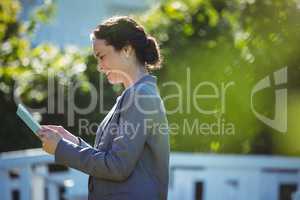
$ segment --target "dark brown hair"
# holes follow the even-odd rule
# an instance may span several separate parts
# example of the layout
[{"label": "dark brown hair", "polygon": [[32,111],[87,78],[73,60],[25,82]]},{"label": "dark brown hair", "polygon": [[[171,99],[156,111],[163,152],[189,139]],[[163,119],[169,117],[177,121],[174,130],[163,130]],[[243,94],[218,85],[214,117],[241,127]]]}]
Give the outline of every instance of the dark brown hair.
[{"label": "dark brown hair", "polygon": [[133,19],[127,16],[115,16],[106,20],[102,23],[96,27],[92,34],[96,39],[104,39],[108,45],[112,45],[116,50],[120,50],[127,45],[131,45],[135,51],[136,55],[138,61],[146,67],[151,70],[160,68],[161,61],[161,57],[160,53],[159,46],[155,38],[150,36],[145,32],[144,28]]}]

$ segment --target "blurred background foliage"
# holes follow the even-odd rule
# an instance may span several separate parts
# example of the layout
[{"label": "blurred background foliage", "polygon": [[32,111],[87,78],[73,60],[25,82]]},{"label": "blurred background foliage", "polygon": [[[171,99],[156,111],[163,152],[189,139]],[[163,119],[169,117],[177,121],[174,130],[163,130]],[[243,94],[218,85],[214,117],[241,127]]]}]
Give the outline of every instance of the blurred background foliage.
[{"label": "blurred background foliage", "polygon": [[[55,10],[53,4],[47,1],[44,5],[37,7],[32,14],[28,21],[22,21],[17,17],[21,10],[21,4],[17,1],[5,0],[0,2],[0,38],[1,42],[0,61],[0,108],[1,114],[0,119],[1,123],[0,130],[1,137],[0,144],[0,152],[6,151],[36,147],[40,147],[40,142],[30,131],[16,115],[16,104],[21,100],[24,104],[30,108],[39,109],[48,107],[48,98],[58,99],[58,92],[64,96],[63,101],[59,103],[55,102],[53,110],[56,112],[53,114],[44,110],[40,113],[34,112],[37,119],[40,119],[40,124],[53,124],[62,125],[78,136],[78,126],[67,127],[67,103],[71,100],[67,98],[69,86],[77,84],[81,86],[76,90],[73,101],[76,102],[76,106],[80,108],[87,106],[90,102],[89,91],[91,84],[99,90],[99,79],[101,75],[96,70],[96,63],[87,49],[80,49],[75,46],[69,46],[62,49],[49,43],[44,43],[33,47],[30,42],[34,34],[36,27],[39,23],[48,23]],[[113,105],[113,99],[117,94],[111,87],[107,87],[104,98],[105,102],[106,110]],[[94,122],[98,122],[103,118],[104,114],[96,111],[84,116]],[[53,80],[54,89],[49,91],[48,84],[48,80]],[[94,136],[86,134],[83,137],[91,142]],[[83,116],[76,115],[75,115],[76,121]],[[62,109],[60,113],[57,112],[59,105]],[[58,87],[64,91],[61,93]]]},{"label": "blurred background foliage", "polygon": [[[178,1],[170,0],[139,18],[150,32],[160,40],[164,51],[165,61],[160,86],[163,96],[169,93],[176,93],[176,86],[164,86],[164,81],[175,80],[183,86],[183,97],[190,96],[189,89],[185,89],[186,85],[191,84],[190,88],[195,89],[200,82],[208,81],[216,85],[220,93],[223,84],[235,83],[226,90],[223,104],[221,99],[202,99],[196,102],[202,108],[206,110],[216,109],[218,113],[211,115],[201,114],[192,106],[190,113],[185,106],[183,111],[168,115],[169,122],[179,123],[179,127],[184,127],[184,119],[191,121],[198,119],[202,123],[210,124],[216,122],[218,118],[224,119],[226,123],[234,123],[235,131],[233,135],[184,135],[182,129],[176,130],[172,137],[172,148],[181,151],[193,151],[222,153],[267,154],[299,155],[300,149],[293,141],[299,140],[299,127],[296,116],[299,99],[299,70],[300,18],[299,1],[289,0],[285,1],[275,0],[266,0],[262,1],[248,0],[225,1],[219,0],[194,0]],[[273,130],[257,120],[251,109],[251,90],[259,80],[286,66],[288,67],[288,129],[288,133],[281,133]],[[273,120],[275,103],[274,86],[259,92],[255,97],[255,109]],[[164,101],[168,110],[173,110],[181,103],[175,98]],[[212,88],[201,87],[200,94],[215,94]],[[191,79],[190,84],[187,78],[187,67],[191,73]],[[182,104],[187,106],[190,99],[184,97]],[[223,105],[226,112],[221,113]]]},{"label": "blurred background foliage", "polygon": [[[136,17],[146,28],[148,32],[159,40],[164,59],[163,68],[154,74],[158,76],[159,88],[164,101],[168,114],[169,124],[179,124],[179,129],[171,131],[171,150],[178,151],[253,154],[275,154],[296,156],[300,155],[300,149],[297,143],[300,139],[298,118],[300,111],[299,95],[300,83],[300,44],[300,2],[296,0],[234,0],[230,1],[220,0],[165,0],[144,14]],[[16,105],[15,96],[20,96],[25,105],[34,108],[47,107],[49,95],[57,97],[57,91],[50,95],[47,89],[48,79],[53,78],[56,85],[64,86],[66,96],[69,86],[79,83],[81,87],[76,91],[75,100],[77,107],[87,106],[90,101],[90,83],[100,92],[104,94],[104,100],[97,103],[97,108],[102,104],[109,110],[122,88],[109,86],[104,77],[96,71],[96,65],[89,48],[83,49],[73,46],[66,47],[62,49],[50,44],[42,44],[32,47],[30,42],[37,24],[47,22],[55,12],[54,5],[49,3],[37,8],[28,21],[22,21],[17,18],[21,8],[19,2],[14,0],[2,0],[0,4],[0,37],[1,43],[0,58],[0,90],[1,128],[0,151],[40,147],[40,143],[15,115]],[[288,133],[280,133],[260,122],[251,111],[251,90],[259,80],[284,67],[288,67]],[[79,135],[78,119],[85,118],[91,123],[99,123],[105,115],[97,110],[85,115],[75,114],[75,126],[67,127],[67,111],[61,114],[40,113],[41,124],[60,124],[75,134]],[[188,134],[183,130],[185,119],[192,125],[194,120],[209,124],[217,123],[219,118],[224,125],[231,122],[234,126],[234,134]],[[198,99],[195,103],[204,110],[217,110],[215,114],[206,115],[198,112],[193,103],[193,90],[206,81],[216,85],[220,96],[225,85],[230,85],[224,94],[224,98]],[[270,87],[258,93],[255,97],[255,109],[269,118],[274,118],[275,87]],[[166,82],[173,81],[179,84],[182,89],[181,102],[172,94],[178,94],[178,88]],[[210,95],[215,93],[212,88],[202,86],[198,93]],[[93,143],[94,135],[84,133],[82,137]],[[104,79],[105,91],[99,91],[99,79]],[[67,109],[68,100],[66,97],[63,103]],[[59,108],[55,104],[55,112]]]}]

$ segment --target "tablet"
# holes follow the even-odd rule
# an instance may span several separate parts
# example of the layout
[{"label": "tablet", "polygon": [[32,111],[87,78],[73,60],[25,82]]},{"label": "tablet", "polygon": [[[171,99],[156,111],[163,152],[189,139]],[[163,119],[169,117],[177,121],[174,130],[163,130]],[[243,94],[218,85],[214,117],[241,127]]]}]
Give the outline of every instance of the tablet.
[{"label": "tablet", "polygon": [[17,114],[30,129],[31,129],[36,135],[38,131],[41,127],[39,123],[34,119],[30,113],[22,104],[18,104],[17,112],[16,112]]}]

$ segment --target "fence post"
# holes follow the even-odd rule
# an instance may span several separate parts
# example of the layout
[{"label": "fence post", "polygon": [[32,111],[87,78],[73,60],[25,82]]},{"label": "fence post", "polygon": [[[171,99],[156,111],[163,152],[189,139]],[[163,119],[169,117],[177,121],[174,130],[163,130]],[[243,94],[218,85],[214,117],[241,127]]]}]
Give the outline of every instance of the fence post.
[{"label": "fence post", "polygon": [[59,189],[58,185],[54,182],[49,182],[48,187],[48,200],[58,200],[59,198]]},{"label": "fence post", "polygon": [[11,181],[9,175],[8,170],[2,169],[0,169],[0,187],[2,192],[1,196],[2,196],[4,200],[10,200],[12,199],[11,188]]},{"label": "fence post", "polygon": [[32,185],[36,187],[33,188],[32,195],[32,199],[35,200],[40,200],[45,198],[45,182],[44,177],[47,176],[47,168],[44,164],[43,166],[37,166],[33,174]]},{"label": "fence post", "polygon": [[31,198],[32,185],[31,178],[32,171],[30,166],[27,165],[27,166],[22,167],[20,170],[20,199],[23,200],[30,200]]}]

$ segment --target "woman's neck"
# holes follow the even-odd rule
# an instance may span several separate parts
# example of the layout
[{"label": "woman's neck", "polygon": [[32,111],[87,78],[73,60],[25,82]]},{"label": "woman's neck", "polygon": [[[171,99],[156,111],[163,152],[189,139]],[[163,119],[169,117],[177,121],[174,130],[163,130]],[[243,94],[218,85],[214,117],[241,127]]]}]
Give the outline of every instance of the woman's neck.
[{"label": "woman's neck", "polygon": [[123,83],[124,87],[127,88],[134,84],[136,82],[143,76],[149,73],[145,70],[145,67],[137,67],[138,70],[135,70],[131,72],[128,72],[127,75],[129,77],[126,77]]}]

